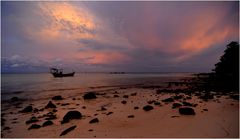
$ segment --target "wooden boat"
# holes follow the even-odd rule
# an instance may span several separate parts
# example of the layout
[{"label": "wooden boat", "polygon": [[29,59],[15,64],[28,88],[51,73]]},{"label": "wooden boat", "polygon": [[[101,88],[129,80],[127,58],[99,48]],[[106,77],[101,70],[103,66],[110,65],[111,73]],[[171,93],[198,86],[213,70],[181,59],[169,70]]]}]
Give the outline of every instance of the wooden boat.
[{"label": "wooden boat", "polygon": [[55,77],[70,77],[74,76],[75,72],[67,73],[64,74],[62,69],[51,68],[50,70],[51,74]]}]

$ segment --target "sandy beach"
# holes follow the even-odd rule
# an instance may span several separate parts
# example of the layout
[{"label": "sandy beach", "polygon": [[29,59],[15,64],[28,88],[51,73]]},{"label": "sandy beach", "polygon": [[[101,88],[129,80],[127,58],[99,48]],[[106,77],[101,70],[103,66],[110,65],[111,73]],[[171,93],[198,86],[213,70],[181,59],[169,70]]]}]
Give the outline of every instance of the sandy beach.
[{"label": "sandy beach", "polygon": [[[23,137],[21,138],[54,137],[56,138],[61,137],[99,137],[103,138],[114,137],[128,137],[132,138],[139,137],[195,137],[218,138],[222,137],[229,138],[235,138],[239,137],[239,101],[233,99],[228,95],[221,95],[212,91],[213,98],[205,99],[200,98],[202,95],[195,91],[190,94],[178,92],[169,93],[165,90],[170,88],[136,86],[116,87],[106,86],[93,88],[91,89],[97,98],[89,99],[82,97],[88,92],[74,91],[78,93],[61,95],[62,100],[53,99],[54,95],[43,99],[23,100],[20,98],[12,98],[12,100],[2,102],[2,127],[1,137],[10,138]],[[81,113],[81,117],[76,119],[70,119],[67,123],[61,124],[63,117],[70,111],[77,111]],[[185,115],[179,113],[179,109],[188,107],[194,109],[195,115]],[[32,106],[33,109],[29,112],[21,112],[26,106]],[[45,108],[50,100],[57,108]],[[46,126],[43,124],[49,116],[52,123]],[[63,131],[72,127],[65,135],[61,135]],[[152,109],[143,109],[147,105],[152,106]],[[173,89],[182,89],[182,87],[170,87]],[[39,125],[30,129],[31,125]],[[168,98],[174,98],[170,102]],[[183,106],[180,106],[173,103],[177,103]],[[172,108],[174,104],[177,108]],[[91,119],[94,122],[90,123]],[[32,121],[30,120],[33,115]]]}]

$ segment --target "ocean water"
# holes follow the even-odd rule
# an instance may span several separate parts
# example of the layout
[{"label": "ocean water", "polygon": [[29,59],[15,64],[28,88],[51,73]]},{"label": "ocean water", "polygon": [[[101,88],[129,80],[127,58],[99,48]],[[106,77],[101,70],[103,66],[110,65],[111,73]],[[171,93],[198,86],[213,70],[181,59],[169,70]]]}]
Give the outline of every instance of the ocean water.
[{"label": "ocean water", "polygon": [[161,85],[169,81],[174,81],[183,78],[187,77],[191,77],[192,73],[158,73],[138,74],[134,73],[128,74],[119,74],[97,73],[76,73],[74,77],[54,78],[51,74],[47,73],[43,73],[39,74],[1,74],[1,94],[2,100],[7,99],[19,93],[23,94],[24,97],[43,96],[50,93],[55,94],[64,93],[71,93],[72,90],[79,91],[89,90],[92,87],[109,86],[132,85],[138,84],[151,85]]}]

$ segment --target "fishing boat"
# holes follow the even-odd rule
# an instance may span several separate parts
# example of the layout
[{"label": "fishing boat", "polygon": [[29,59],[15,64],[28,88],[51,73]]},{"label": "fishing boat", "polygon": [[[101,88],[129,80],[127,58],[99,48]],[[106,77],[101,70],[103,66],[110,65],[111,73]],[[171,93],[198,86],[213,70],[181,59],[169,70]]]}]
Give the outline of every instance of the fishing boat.
[{"label": "fishing boat", "polygon": [[51,67],[50,72],[54,77],[70,77],[74,76],[75,72],[67,73],[64,74],[62,69],[52,68]]}]

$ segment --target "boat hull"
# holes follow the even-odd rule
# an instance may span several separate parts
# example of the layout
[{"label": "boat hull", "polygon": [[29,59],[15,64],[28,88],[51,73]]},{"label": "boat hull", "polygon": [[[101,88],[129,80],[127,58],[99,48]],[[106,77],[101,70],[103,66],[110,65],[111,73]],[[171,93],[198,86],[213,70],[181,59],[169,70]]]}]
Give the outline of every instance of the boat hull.
[{"label": "boat hull", "polygon": [[53,73],[51,74],[55,77],[70,77],[74,76],[75,72],[71,72],[73,73],[61,74],[57,73]]}]

